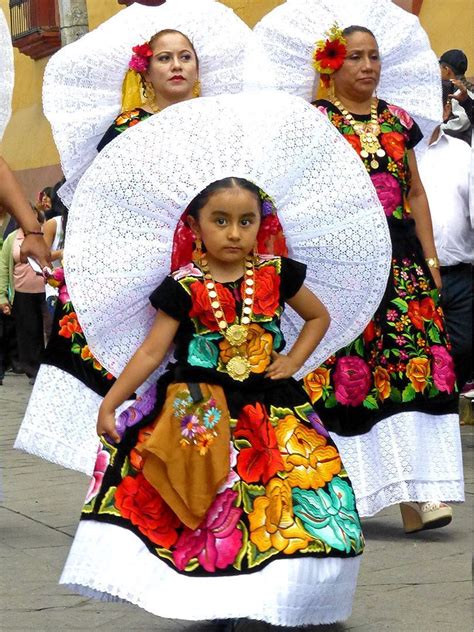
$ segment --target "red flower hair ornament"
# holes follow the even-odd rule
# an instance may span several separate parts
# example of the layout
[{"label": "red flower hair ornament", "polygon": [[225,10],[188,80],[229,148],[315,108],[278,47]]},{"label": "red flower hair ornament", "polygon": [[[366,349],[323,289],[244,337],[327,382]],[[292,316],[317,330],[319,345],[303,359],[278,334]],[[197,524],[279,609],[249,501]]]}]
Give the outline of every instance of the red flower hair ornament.
[{"label": "red flower hair ornament", "polygon": [[313,55],[313,66],[320,75],[321,84],[327,89],[330,79],[330,75],[339,69],[343,65],[346,54],[346,41],[338,24],[335,23],[325,34],[328,38],[325,40],[319,40],[316,45]]},{"label": "red flower hair ornament", "polygon": [[150,60],[150,57],[154,54],[148,42],[146,42],[143,44],[132,47],[133,54],[129,62],[129,69],[139,73],[145,72],[148,68]]}]

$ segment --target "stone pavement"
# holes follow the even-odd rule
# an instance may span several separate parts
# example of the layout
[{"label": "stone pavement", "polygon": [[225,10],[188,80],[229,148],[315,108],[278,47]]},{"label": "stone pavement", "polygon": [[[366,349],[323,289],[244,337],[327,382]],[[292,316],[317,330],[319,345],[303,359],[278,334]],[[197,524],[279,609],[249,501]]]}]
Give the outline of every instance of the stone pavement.
[{"label": "stone pavement", "polygon": [[[31,389],[26,378],[9,374],[0,388],[0,463],[2,470],[3,501],[0,506],[0,631],[68,632],[74,630],[88,631],[98,629],[105,632],[174,632],[195,630],[196,626],[188,622],[159,619],[130,605],[95,602],[69,592],[57,583],[73,536],[88,483],[88,478],[11,449]],[[312,628],[313,631],[356,632],[469,632],[473,629],[471,603],[471,550],[473,473],[473,426],[462,428],[465,463],[467,503],[456,508],[454,522],[447,528],[406,536],[402,532],[398,508],[390,508],[374,518],[363,521],[368,547],[363,557],[353,614],[345,624]],[[279,628],[248,622],[238,627],[243,632],[261,632]],[[213,630],[215,626],[207,625],[202,629]]]}]

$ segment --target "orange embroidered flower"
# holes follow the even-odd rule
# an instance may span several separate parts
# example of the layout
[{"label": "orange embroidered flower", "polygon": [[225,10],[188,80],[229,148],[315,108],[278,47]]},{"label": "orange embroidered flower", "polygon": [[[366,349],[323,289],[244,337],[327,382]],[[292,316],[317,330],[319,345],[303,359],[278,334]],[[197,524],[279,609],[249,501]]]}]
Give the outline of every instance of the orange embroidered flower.
[{"label": "orange embroidered flower", "polygon": [[252,511],[249,515],[250,539],[261,552],[267,551],[272,547],[289,555],[306,547],[311,539],[305,530],[296,523],[293,511],[292,489],[288,481],[277,478],[272,478],[267,485],[264,496],[260,496],[255,500]]},{"label": "orange embroidered flower", "polygon": [[262,327],[253,322],[249,327],[248,334],[246,342],[238,347],[233,346],[224,338],[219,344],[221,361],[226,365],[235,355],[240,355],[248,358],[251,372],[256,373],[263,373],[270,363],[273,344],[273,339],[270,333],[265,331]]},{"label": "orange embroidered flower", "polygon": [[405,151],[405,137],[402,133],[394,131],[394,132],[385,133],[381,135],[381,143],[386,153],[396,161],[400,160],[404,157]]},{"label": "orange embroidered flower", "polygon": [[377,390],[379,399],[383,401],[389,397],[391,392],[390,377],[388,371],[382,367],[377,366],[374,372],[374,383]]},{"label": "orange embroidered flower", "polygon": [[131,451],[129,456],[131,465],[137,470],[142,470],[143,466],[143,459],[140,452],[137,448],[145,442],[151,435],[155,425],[149,425],[139,431],[137,442],[135,446]]},{"label": "orange embroidered flower", "polygon": [[327,445],[326,439],[312,429],[305,426],[293,415],[289,415],[279,422],[275,430],[279,447],[287,474],[287,480],[292,487],[299,487],[303,489],[317,488],[322,487],[341,471],[341,460],[336,448]]},{"label": "orange embroidered flower", "polygon": [[428,358],[413,358],[407,363],[406,374],[417,393],[423,392],[427,385],[427,380],[430,375],[430,364]]},{"label": "orange embroidered flower", "polygon": [[81,353],[81,358],[84,360],[88,360],[93,358],[93,356],[88,345],[87,344],[82,348]]},{"label": "orange embroidered flower", "polygon": [[323,388],[330,386],[330,376],[331,370],[321,367],[308,374],[304,379],[305,388],[309,395],[312,403],[314,403],[320,399],[323,393]]},{"label": "orange embroidered flower", "polygon": [[60,329],[59,331],[59,335],[66,338],[70,339],[74,334],[78,333],[78,334],[82,333],[82,329],[77,319],[77,316],[75,312],[71,312],[71,313],[64,316],[59,322]]},{"label": "orange embroidered flower", "polygon": [[115,123],[118,126],[122,125],[128,122],[134,117],[140,116],[139,115],[139,111],[136,109],[124,112],[116,118]]}]

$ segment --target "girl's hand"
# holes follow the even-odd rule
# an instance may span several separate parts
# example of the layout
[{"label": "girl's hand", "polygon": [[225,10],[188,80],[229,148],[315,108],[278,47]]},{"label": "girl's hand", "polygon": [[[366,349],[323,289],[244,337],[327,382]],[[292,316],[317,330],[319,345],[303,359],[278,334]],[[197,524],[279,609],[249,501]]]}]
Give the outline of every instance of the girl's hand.
[{"label": "girl's hand", "polygon": [[268,367],[266,371],[266,377],[274,380],[279,379],[286,379],[292,377],[296,371],[298,371],[300,367],[290,356],[285,355],[272,351],[272,362]]},{"label": "girl's hand", "polygon": [[10,315],[11,313],[11,307],[9,303],[5,303],[1,305],[0,306],[0,312],[1,310],[4,315]]},{"label": "girl's hand", "polygon": [[116,424],[115,413],[112,411],[103,410],[102,405],[99,409],[97,425],[96,427],[99,437],[106,433],[115,443],[120,443],[120,436],[116,429]]}]

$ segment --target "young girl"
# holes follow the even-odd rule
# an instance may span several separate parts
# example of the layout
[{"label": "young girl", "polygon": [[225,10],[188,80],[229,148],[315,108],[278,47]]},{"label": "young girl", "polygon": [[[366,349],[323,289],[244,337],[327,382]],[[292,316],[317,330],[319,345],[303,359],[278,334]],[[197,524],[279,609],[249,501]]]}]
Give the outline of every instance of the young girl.
[{"label": "young girl", "polygon": [[[255,253],[263,206],[267,213],[271,202],[254,184],[234,176],[210,184],[188,206],[188,222],[196,237],[195,261],[171,273],[149,297],[157,313],[152,329],[106,396],[100,408],[96,429],[102,440],[95,472],[75,539],[61,581],[89,596],[130,601],[160,616],[193,620],[250,618],[288,626],[334,622],[350,616],[363,540],[352,489],[335,446],[317,419],[302,387],[292,378],[321,340],[331,320],[323,304],[304,286],[305,266],[291,259]],[[115,411],[158,368],[173,341],[175,361],[149,392],[116,421]],[[285,355],[280,320],[286,302],[306,321],[293,347]]]}]

